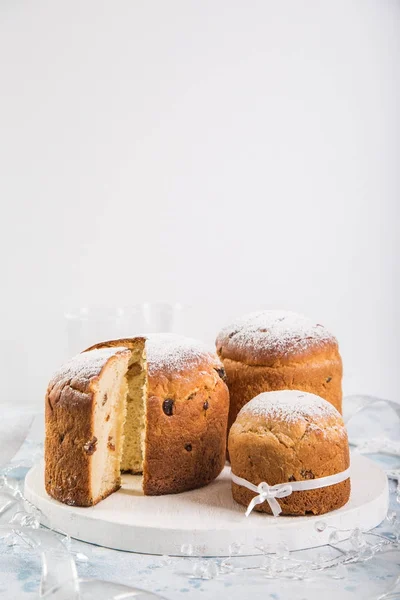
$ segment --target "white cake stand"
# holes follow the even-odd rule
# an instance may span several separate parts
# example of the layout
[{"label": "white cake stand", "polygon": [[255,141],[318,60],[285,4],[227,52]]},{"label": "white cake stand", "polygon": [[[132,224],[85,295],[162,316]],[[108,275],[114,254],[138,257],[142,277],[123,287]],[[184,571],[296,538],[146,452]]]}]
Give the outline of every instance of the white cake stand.
[{"label": "white cake stand", "polygon": [[[230,492],[230,470],[227,466],[219,477],[207,487],[175,495],[144,497],[141,488],[141,478],[137,476],[123,476],[123,488],[93,507],[85,508],[67,506],[49,497],[45,492],[43,464],[35,466],[27,475],[25,485],[25,497],[45,514],[44,523],[77,539],[114,549],[153,554],[181,555],[182,544],[192,544],[197,556],[229,556],[229,546],[235,542],[242,544],[242,553],[248,555],[260,553],[255,546],[285,543],[291,551],[326,545],[333,527],[344,530],[358,528],[368,530],[378,525],[386,516],[388,505],[388,484],[386,475],[375,463],[365,457],[356,454],[352,457],[351,474],[352,489],[350,501],[342,508],[322,516],[290,517],[274,517],[253,512],[247,519],[244,514],[245,508],[235,503]],[[315,527],[316,521],[322,521],[328,525],[323,532],[318,532]],[[343,531],[342,539],[349,535]]]}]

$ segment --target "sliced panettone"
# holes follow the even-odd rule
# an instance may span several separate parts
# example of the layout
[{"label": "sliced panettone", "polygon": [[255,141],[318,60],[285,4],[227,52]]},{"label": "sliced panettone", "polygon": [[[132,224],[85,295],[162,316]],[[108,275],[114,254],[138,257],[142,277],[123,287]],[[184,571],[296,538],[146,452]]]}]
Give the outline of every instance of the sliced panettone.
[{"label": "sliced panettone", "polygon": [[[46,426],[46,489],[50,495],[64,502],[85,506],[93,504],[120,487],[120,471],[143,475],[143,492],[148,495],[176,493],[206,485],[220,473],[225,462],[226,434],[229,399],[228,389],[223,380],[223,368],[219,358],[194,340],[167,333],[100,343],[77,356],[54,376],[47,393]],[[121,363],[117,376],[107,377],[108,369],[118,357]],[[67,445],[61,437],[67,421],[69,436]],[[113,471],[109,466],[111,452],[113,457]]]},{"label": "sliced panettone", "polygon": [[119,347],[97,349],[87,353],[80,354],[64,365],[54,376],[48,387],[46,398],[45,486],[48,493],[59,501],[73,505],[88,506],[96,503],[120,487],[120,466],[123,444],[123,427],[125,422],[127,386],[125,377],[132,352],[128,349]]}]

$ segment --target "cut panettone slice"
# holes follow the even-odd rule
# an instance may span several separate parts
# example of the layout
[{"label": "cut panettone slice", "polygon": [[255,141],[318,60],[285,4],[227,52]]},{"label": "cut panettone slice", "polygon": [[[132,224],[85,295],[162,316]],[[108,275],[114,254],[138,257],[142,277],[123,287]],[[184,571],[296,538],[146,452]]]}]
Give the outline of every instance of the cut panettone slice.
[{"label": "cut panettone slice", "polygon": [[120,467],[123,448],[123,431],[126,414],[126,401],[128,390],[126,375],[129,367],[133,368],[133,352],[122,347],[96,349],[76,356],[62,367],[54,376],[48,387],[46,398],[45,484],[47,492],[56,499],[71,505],[89,506],[95,504],[119,488],[121,484]]}]

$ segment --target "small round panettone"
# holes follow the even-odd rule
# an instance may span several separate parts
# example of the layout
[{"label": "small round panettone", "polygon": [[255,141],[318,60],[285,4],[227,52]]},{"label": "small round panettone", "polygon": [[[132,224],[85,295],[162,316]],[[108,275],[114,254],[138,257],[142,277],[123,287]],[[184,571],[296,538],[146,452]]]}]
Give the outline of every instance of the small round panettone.
[{"label": "small round panettone", "polygon": [[342,411],[342,363],[336,338],[323,326],[301,315],[291,312],[272,310],[251,313],[236,320],[220,332],[216,341],[217,352],[224,365],[230,396],[228,430],[235,420],[241,408],[250,400],[263,392],[288,389],[299,390],[316,394],[328,401],[340,412]]},{"label": "small round panettone", "polygon": [[[344,472],[349,468],[349,450],[347,434],[341,415],[331,404],[316,395],[293,390],[262,393],[244,406],[230,430],[228,446],[233,474],[257,486],[264,481],[270,486],[286,483],[313,480]],[[294,491],[289,495],[278,500],[284,515],[322,514],[341,507],[348,501],[350,494],[350,479],[347,478],[339,483],[322,488],[304,491]],[[232,492],[234,500],[247,507],[255,496],[254,492],[243,486],[232,482]],[[255,510],[272,514],[268,501],[255,506]]]}]

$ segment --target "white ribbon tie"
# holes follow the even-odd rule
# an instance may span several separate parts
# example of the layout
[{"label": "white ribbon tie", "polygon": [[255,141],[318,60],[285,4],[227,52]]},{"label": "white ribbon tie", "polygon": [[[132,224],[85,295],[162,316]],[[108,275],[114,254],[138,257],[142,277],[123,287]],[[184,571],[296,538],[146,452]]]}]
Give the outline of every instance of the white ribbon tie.
[{"label": "white ribbon tie", "polygon": [[350,477],[350,467],[344,471],[336,474],[320,478],[308,480],[282,483],[270,486],[265,482],[256,485],[243,478],[237,476],[231,472],[232,481],[237,484],[257,493],[257,494],[251,501],[246,511],[246,517],[250,515],[255,506],[267,501],[274,516],[277,517],[282,511],[279,503],[277,499],[286,497],[290,495],[295,491],[303,491],[327,487],[341,482]]},{"label": "white ribbon tie", "polygon": [[246,513],[246,517],[250,514],[256,505],[261,504],[266,501],[268,502],[274,516],[278,516],[281,512],[281,508],[276,498],[283,498],[292,494],[292,489],[290,485],[286,484],[275,486],[269,486],[266,482],[262,482],[257,487],[258,495],[253,498],[248,507]]}]

